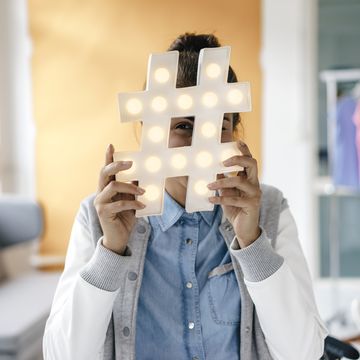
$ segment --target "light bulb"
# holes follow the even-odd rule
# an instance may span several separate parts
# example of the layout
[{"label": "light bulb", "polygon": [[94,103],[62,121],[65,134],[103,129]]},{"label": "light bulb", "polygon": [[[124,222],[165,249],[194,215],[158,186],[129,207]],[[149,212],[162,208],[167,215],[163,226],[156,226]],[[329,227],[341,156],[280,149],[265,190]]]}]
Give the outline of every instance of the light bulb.
[{"label": "light bulb", "polygon": [[197,194],[201,195],[205,195],[210,192],[210,191],[207,186],[207,183],[203,180],[198,180],[194,185],[194,189]]},{"label": "light bulb", "polygon": [[177,102],[179,107],[186,110],[187,109],[191,108],[191,107],[193,104],[193,100],[191,96],[186,94],[183,94],[179,96]]},{"label": "light bulb", "polygon": [[207,92],[203,95],[202,100],[203,104],[207,107],[212,107],[216,106],[217,102],[218,102],[218,98],[216,94],[212,92]]},{"label": "light bulb", "polygon": [[159,126],[154,126],[150,128],[148,132],[148,136],[150,140],[157,143],[164,139],[164,129]]},{"label": "light bulb", "polygon": [[203,152],[198,153],[196,157],[196,163],[201,167],[207,167],[211,165],[213,158],[212,160],[212,156],[209,152],[205,151],[201,151]]},{"label": "light bulb", "polygon": [[244,96],[242,92],[238,89],[233,89],[229,91],[227,96],[228,100],[231,104],[240,104],[243,100]]},{"label": "light bulb", "polygon": [[160,194],[160,190],[158,186],[154,185],[149,185],[145,187],[145,192],[143,196],[148,200],[151,201],[153,201],[159,198]]},{"label": "light bulb", "polygon": [[187,162],[187,160],[185,156],[181,154],[176,154],[172,156],[171,160],[171,164],[174,168],[178,169],[182,169],[186,166]]},{"label": "light bulb", "polygon": [[208,138],[213,137],[216,133],[216,128],[214,124],[210,122],[207,122],[202,125],[201,130],[202,135]]},{"label": "light bulb", "polygon": [[170,76],[170,75],[169,71],[165,68],[159,68],[154,72],[154,76],[157,82],[161,83],[165,83],[169,80]]},{"label": "light bulb", "polygon": [[140,100],[135,98],[131,98],[133,99],[129,99],[126,104],[126,108],[129,113],[135,115],[141,112],[142,110],[142,104]]},{"label": "light bulb", "polygon": [[165,98],[161,96],[156,96],[152,101],[151,105],[154,111],[155,110],[157,112],[161,112],[165,110],[167,106],[167,102]]},{"label": "light bulb", "polygon": [[145,165],[146,169],[150,172],[156,172],[160,170],[162,164],[160,158],[159,158],[155,156],[151,156],[146,160]]},{"label": "light bulb", "polygon": [[216,78],[220,75],[221,71],[221,69],[219,65],[215,63],[210,63],[206,68],[206,74],[211,78]]}]

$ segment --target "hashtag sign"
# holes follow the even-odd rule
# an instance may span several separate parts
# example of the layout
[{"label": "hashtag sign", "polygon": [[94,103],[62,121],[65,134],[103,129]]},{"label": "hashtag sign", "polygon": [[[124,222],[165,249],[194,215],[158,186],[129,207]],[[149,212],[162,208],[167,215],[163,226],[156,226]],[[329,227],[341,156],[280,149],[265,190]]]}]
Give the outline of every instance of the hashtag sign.
[{"label": "hashtag sign", "polygon": [[[215,191],[207,188],[207,184],[216,180],[216,175],[223,172],[225,176],[243,169],[239,166],[224,167],[222,161],[240,152],[235,142],[221,143],[221,132],[224,113],[246,112],[251,110],[250,86],[248,82],[234,83],[227,83],[230,54],[230,47],[207,48],[200,50],[197,77],[197,85],[185,88],[176,88],[179,51],[175,51],[153,54],[149,56],[146,91],[118,94],[121,122],[142,121],[141,143],[139,151],[114,153],[114,161],[127,160],[134,161],[131,168],[116,175],[116,180],[125,182],[136,181],[146,190],[144,194],[135,197],[146,205],[144,209],[136,210],[136,217],[162,214],[166,177],[188,176],[188,181],[185,208],[187,212],[214,210],[214,204],[209,202],[208,197],[215,195]],[[171,118],[195,116],[191,146],[168,148]]]}]

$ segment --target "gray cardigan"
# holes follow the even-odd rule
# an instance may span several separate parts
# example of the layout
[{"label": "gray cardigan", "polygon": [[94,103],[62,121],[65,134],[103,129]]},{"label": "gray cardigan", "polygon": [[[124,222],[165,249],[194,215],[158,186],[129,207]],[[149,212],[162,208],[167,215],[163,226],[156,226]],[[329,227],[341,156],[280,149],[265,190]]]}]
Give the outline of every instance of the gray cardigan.
[{"label": "gray cardigan", "polygon": [[[89,263],[82,269],[80,274],[86,281],[99,288],[109,291],[114,291],[120,287],[119,293],[114,303],[112,315],[107,331],[104,346],[104,360],[135,360],[135,331],[138,297],[142,279],[142,275],[148,240],[151,229],[148,218],[138,218],[131,233],[125,255],[121,256],[114,253],[114,258],[110,259],[108,254],[98,251]],[[244,254],[241,268],[238,262],[231,253],[232,264],[237,278],[241,299],[240,354],[241,360],[272,360],[257,315],[255,308],[244,281],[244,273],[249,281],[260,281],[267,278],[280,268],[284,259],[279,255],[270,251],[260,242],[251,249],[256,255],[252,254],[251,259]],[[261,184],[262,200],[260,215],[260,225],[270,240],[273,247],[276,241],[280,213],[288,206],[281,192],[273,186]],[[82,200],[78,216],[78,220],[89,229],[94,246],[103,234],[96,211],[93,204],[95,193]],[[229,248],[235,234],[232,225],[224,216],[219,229]],[[126,255],[127,266],[122,273],[115,273],[115,263],[121,260]]]}]

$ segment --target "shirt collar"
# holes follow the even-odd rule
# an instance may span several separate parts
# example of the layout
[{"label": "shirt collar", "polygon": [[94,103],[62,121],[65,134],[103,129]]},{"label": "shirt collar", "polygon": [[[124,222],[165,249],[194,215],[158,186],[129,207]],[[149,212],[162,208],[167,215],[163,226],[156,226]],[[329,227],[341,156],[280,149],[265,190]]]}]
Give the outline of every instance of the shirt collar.
[{"label": "shirt collar", "polygon": [[170,195],[165,189],[164,196],[164,206],[163,213],[154,217],[158,222],[163,232],[167,230],[178,221],[181,216],[185,217],[192,218],[201,216],[210,227],[213,223],[213,219],[217,209],[221,205],[215,204],[213,211],[202,211],[191,213],[187,213],[183,207],[174,199]]}]

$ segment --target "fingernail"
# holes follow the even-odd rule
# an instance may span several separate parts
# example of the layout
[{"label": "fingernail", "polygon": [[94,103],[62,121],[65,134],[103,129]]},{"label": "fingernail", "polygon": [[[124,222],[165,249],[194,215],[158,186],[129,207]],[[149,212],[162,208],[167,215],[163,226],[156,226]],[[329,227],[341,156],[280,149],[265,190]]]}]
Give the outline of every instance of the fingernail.
[{"label": "fingernail", "polygon": [[207,185],[208,189],[209,187],[210,189],[215,187],[215,184],[211,183]]},{"label": "fingernail", "polygon": [[138,193],[142,193],[141,194],[145,193],[145,189],[141,188],[138,188]]}]

